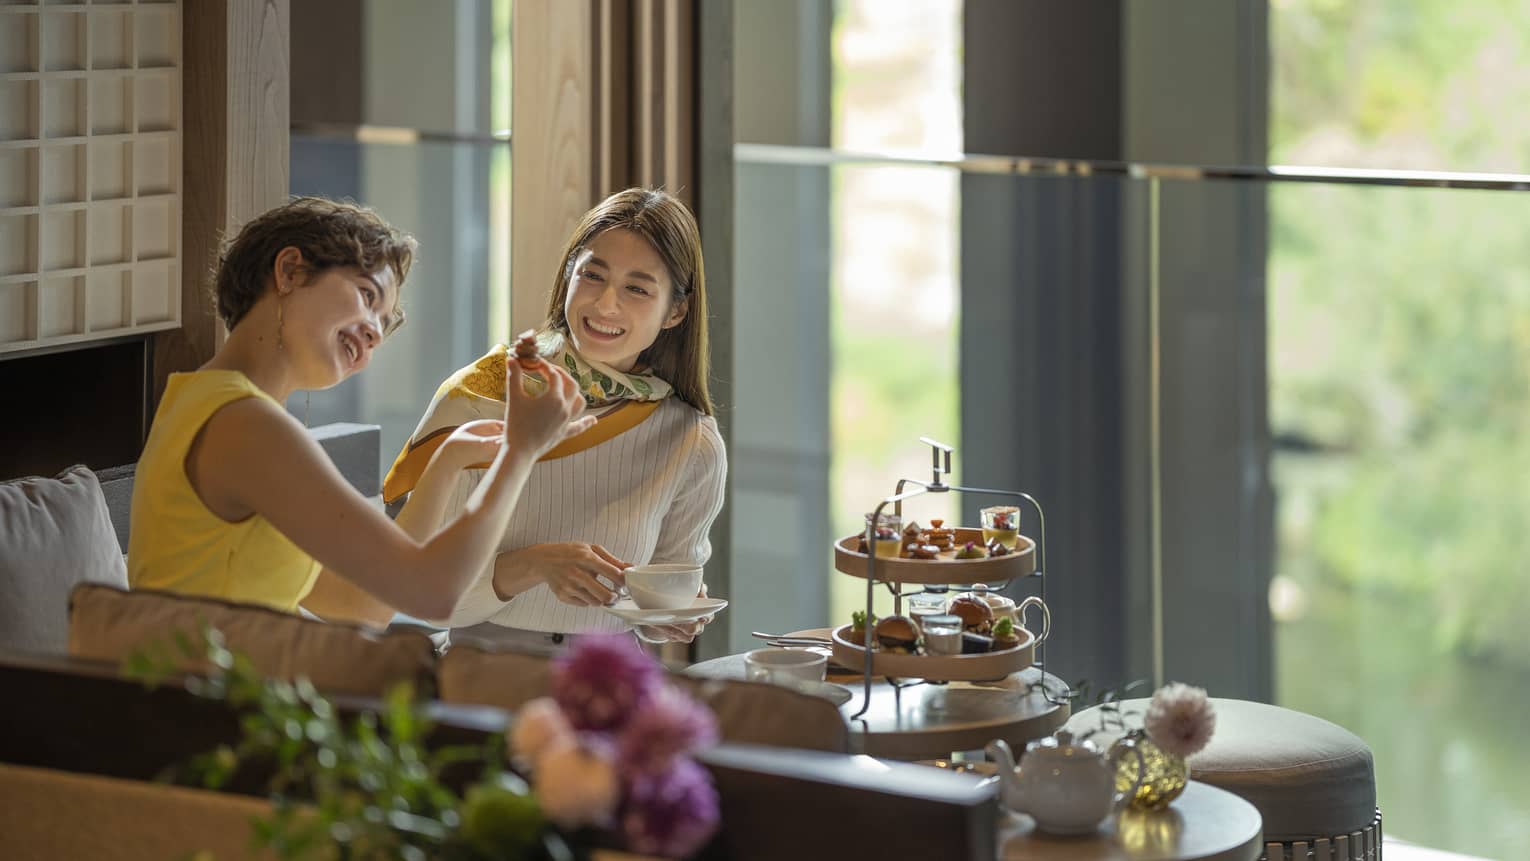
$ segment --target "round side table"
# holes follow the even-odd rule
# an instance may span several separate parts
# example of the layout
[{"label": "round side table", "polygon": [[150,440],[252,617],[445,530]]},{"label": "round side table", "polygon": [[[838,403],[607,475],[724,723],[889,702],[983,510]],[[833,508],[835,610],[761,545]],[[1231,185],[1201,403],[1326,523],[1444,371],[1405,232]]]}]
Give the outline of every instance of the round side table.
[{"label": "round side table", "polygon": [[1262,824],[1260,815],[1252,805],[1232,793],[1191,780],[1182,795],[1165,810],[1147,813],[1127,810],[1113,816],[1093,835],[1078,837],[1054,837],[1037,831],[1031,817],[1001,811],[999,838],[1000,861],[1256,861],[1262,850]]},{"label": "round side table", "polygon": [[[995,738],[1003,738],[1020,751],[1028,741],[1050,734],[1065,723],[1071,713],[1067,703],[1052,704],[1041,691],[1029,687],[1042,678],[1042,672],[1033,667],[992,683],[952,682],[944,685],[922,684],[896,688],[879,678],[871,683],[871,707],[859,719],[849,720],[863,705],[863,682],[860,673],[830,672],[826,680],[849,691],[850,699],[839,707],[849,725],[855,752],[886,758],[910,760],[945,758],[958,751],[978,750]],[[700,662],[685,669],[686,674],[708,678],[745,679],[744,654],[735,654]],[[1048,675],[1045,684],[1056,695],[1067,689],[1059,678]],[[827,628],[799,633],[826,636]]]}]

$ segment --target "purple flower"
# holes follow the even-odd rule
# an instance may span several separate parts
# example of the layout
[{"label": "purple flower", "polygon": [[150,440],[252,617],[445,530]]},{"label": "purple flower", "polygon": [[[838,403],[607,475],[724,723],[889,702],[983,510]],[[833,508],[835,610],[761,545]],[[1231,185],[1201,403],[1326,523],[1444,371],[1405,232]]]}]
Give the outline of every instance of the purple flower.
[{"label": "purple flower", "polygon": [[708,772],[694,761],[682,758],[673,761],[672,767],[663,773],[636,775],[629,782],[623,805],[620,824],[629,850],[642,854],[655,854],[673,858],[684,858],[699,850],[715,832],[719,818],[718,800]]},{"label": "purple flower", "polygon": [[662,683],[662,671],[655,661],[640,649],[632,638],[626,635],[590,635],[579,639],[564,656],[554,660],[551,689],[552,694],[575,729],[603,731],[618,729],[652,698]]},{"label": "purple flower", "polygon": [[711,711],[674,687],[665,685],[628,723],[621,735],[618,748],[618,763],[624,774],[657,773],[667,770],[676,757],[714,743],[718,736],[716,721]]}]

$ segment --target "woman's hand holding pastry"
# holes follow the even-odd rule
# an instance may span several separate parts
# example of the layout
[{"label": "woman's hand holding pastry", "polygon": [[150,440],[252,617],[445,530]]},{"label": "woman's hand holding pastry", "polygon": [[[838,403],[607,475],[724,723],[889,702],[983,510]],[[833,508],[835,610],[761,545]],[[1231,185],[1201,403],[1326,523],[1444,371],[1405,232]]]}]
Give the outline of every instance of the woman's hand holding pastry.
[{"label": "woman's hand holding pastry", "polygon": [[531,545],[509,553],[512,567],[534,576],[537,581],[546,583],[560,601],[576,606],[603,606],[615,600],[616,593],[597,578],[603,578],[617,589],[625,585],[623,570],[630,566],[598,545],[575,542]]},{"label": "woman's hand holding pastry", "polygon": [[527,394],[522,386],[523,361],[508,359],[506,369],[506,418],[504,424],[504,439],[513,447],[540,456],[565,439],[583,432],[594,424],[596,418],[584,415],[585,403],[573,378],[564,371],[539,358],[535,360],[538,372],[548,383],[546,391],[538,395]]}]

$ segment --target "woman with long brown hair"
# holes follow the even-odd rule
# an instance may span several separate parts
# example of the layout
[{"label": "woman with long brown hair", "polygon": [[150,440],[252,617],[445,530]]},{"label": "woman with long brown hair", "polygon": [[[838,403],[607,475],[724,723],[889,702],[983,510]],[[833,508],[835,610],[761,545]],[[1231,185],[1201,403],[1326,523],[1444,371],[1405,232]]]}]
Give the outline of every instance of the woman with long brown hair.
[{"label": "woman with long brown hair", "polygon": [[[649,563],[704,564],[710,555],[709,530],[721,509],[727,461],[708,392],[708,343],[705,280],[699,233],[693,214],[674,196],[655,189],[630,189],[613,194],[587,212],[569,239],[549,299],[547,319],[536,335],[541,356],[576,378],[596,427],[545,454],[533,469],[493,563],[482,570],[447,621],[481,639],[521,643],[562,642],[566,635],[626,630],[628,624],[601,609],[614,599],[627,565]],[[502,344],[443,383],[384,485],[384,497],[392,501],[412,489],[419,465],[428,462],[433,443],[468,421],[503,412],[505,348]],[[450,494],[413,493],[405,509],[413,522],[427,524],[458,510],[482,476],[468,469]],[[652,641],[693,639],[701,624],[639,628],[639,636]]]}]

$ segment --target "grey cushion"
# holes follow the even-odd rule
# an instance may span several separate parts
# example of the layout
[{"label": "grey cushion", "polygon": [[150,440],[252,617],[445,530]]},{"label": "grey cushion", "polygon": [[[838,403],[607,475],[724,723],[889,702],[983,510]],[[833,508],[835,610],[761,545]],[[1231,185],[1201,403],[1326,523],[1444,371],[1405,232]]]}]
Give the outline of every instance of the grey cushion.
[{"label": "grey cushion", "polygon": [[65,653],[67,646],[69,593],[79,583],[98,583],[127,588],[126,568],[96,475],[83,466],[73,466],[53,478],[28,477],[0,483],[0,647],[38,653]]},{"label": "grey cushion", "polygon": [[[1191,777],[1244,797],[1262,813],[1265,840],[1281,842],[1336,836],[1363,830],[1374,820],[1376,809],[1373,757],[1369,748],[1359,737],[1326,720],[1294,710],[1248,701],[1214,698],[1216,729],[1208,747],[1189,759]],[[1075,715],[1067,724],[1069,731],[1080,732],[1100,727],[1099,710],[1090,708]],[[1130,724],[1139,726],[1149,700],[1135,699],[1121,702]],[[1109,744],[1112,733],[1097,733],[1093,738],[1098,743]]]}]

